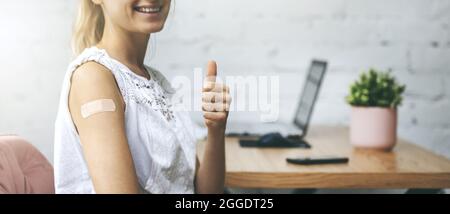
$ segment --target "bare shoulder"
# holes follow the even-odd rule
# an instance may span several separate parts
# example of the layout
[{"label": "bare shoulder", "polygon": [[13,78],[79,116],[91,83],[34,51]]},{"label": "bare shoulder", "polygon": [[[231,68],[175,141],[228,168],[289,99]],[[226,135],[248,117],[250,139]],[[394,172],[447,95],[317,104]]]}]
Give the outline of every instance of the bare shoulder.
[{"label": "bare shoulder", "polygon": [[72,75],[72,84],[88,84],[95,83],[99,84],[106,83],[115,82],[114,76],[110,70],[104,66],[96,62],[87,62],[76,69]]},{"label": "bare shoulder", "polygon": [[76,100],[78,98],[82,100],[93,98],[100,98],[104,97],[117,98],[120,94],[117,85],[116,81],[113,74],[109,69],[102,65],[96,62],[87,62],[76,69],[72,75],[71,82],[71,96],[73,95]]},{"label": "bare shoulder", "polygon": [[71,82],[71,86],[69,94],[69,109],[76,124],[78,126],[81,116],[79,110],[82,105],[95,100],[104,99],[111,99],[116,104],[118,112],[123,113],[125,104],[113,74],[109,69],[102,65],[95,62],[87,62],[76,69],[72,75]]}]

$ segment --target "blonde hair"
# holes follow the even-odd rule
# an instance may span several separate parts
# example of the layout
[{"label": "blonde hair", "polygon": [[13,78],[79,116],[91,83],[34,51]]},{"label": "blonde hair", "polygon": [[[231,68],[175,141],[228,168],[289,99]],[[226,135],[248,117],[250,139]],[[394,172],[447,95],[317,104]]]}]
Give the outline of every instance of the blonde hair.
[{"label": "blonde hair", "polygon": [[92,2],[92,0],[80,0],[80,3],[77,17],[75,21],[74,29],[72,39],[72,49],[75,54],[78,55],[86,48],[90,47],[97,44],[101,40],[103,36],[103,32],[105,24],[104,14],[101,6]]}]

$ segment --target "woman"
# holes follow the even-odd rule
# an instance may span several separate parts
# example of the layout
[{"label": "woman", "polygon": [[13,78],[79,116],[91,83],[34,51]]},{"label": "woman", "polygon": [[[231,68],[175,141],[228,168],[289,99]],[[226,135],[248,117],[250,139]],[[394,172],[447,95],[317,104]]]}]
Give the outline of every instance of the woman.
[{"label": "woman", "polygon": [[222,193],[224,186],[225,161],[224,146],[224,136],[229,106],[231,101],[228,88],[215,82],[217,66],[213,61],[208,63],[207,80],[203,90],[202,101],[205,123],[208,129],[207,142],[201,165],[196,156],[195,138],[192,129],[193,125],[186,112],[178,112],[173,110],[170,99],[174,91],[160,72],[144,65],[144,59],[151,34],[162,30],[171,7],[171,0],[80,0],[80,9],[76,23],[73,40],[74,49],[78,56],[69,66],[63,84],[55,129],[55,188],[57,193]]}]

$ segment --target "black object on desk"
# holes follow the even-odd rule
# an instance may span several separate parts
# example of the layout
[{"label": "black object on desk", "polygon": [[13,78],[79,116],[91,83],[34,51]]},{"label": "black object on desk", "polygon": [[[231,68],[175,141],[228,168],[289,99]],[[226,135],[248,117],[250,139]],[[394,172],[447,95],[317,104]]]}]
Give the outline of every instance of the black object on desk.
[{"label": "black object on desk", "polygon": [[262,136],[258,139],[256,140],[240,139],[239,143],[243,147],[248,147],[269,148],[310,148],[312,147],[299,136],[288,136],[287,138],[283,137],[280,133],[270,133]]},{"label": "black object on desk", "polygon": [[256,134],[252,134],[248,132],[239,133],[235,132],[230,132],[232,133],[227,133],[226,136],[229,137],[258,137],[261,135]]},{"label": "black object on desk", "polygon": [[286,161],[293,164],[307,165],[322,164],[339,164],[348,163],[349,159],[345,157],[309,157],[305,158],[287,158]]}]

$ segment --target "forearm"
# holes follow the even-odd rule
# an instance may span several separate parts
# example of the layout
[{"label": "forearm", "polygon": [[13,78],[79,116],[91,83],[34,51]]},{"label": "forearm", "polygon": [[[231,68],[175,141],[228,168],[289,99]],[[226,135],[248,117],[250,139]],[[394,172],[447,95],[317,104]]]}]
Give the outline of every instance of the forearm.
[{"label": "forearm", "polygon": [[224,129],[219,131],[208,131],[207,142],[205,146],[202,163],[201,163],[196,176],[196,192],[202,194],[210,194],[223,193],[224,189],[225,171],[225,156],[224,133]]}]

